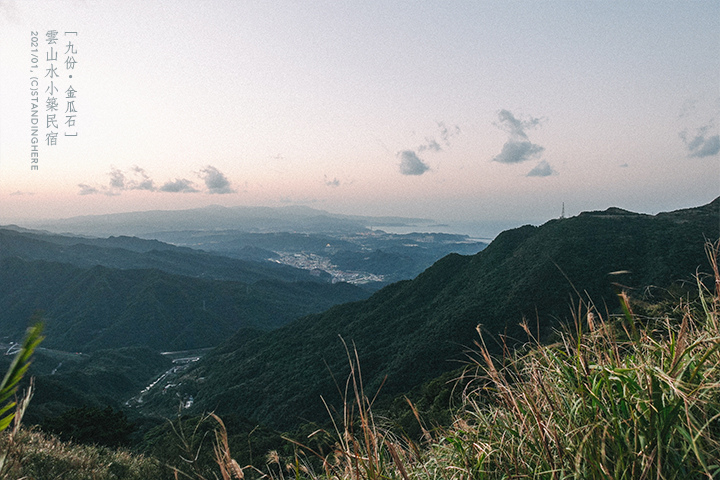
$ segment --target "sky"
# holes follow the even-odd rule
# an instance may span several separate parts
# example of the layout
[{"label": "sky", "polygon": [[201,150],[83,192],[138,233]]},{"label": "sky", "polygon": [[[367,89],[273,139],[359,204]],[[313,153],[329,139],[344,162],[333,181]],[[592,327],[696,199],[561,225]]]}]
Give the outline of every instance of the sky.
[{"label": "sky", "polygon": [[720,194],[720,1],[324,1],[26,1],[0,0],[0,223],[152,209],[184,209],[209,205],[262,206],[304,205],[334,213],[419,217],[448,222],[498,222],[539,223],[560,216],[564,204],[566,216],[615,206],[646,214],[706,204]]}]

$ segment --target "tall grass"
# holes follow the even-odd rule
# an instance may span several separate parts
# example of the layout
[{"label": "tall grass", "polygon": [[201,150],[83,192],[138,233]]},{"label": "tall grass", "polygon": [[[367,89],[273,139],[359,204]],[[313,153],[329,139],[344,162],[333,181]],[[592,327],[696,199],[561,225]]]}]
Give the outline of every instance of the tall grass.
[{"label": "tall grass", "polygon": [[16,392],[18,384],[25,374],[30,365],[33,352],[42,341],[42,324],[39,320],[39,316],[36,316],[32,318],[35,320],[34,325],[29,328],[25,338],[0,384],[0,432],[4,431],[11,423],[17,415],[21,418],[31,395],[31,390],[30,388],[19,404],[12,399]]},{"label": "tall grass", "polygon": [[[29,368],[33,353],[42,340],[42,323],[37,315],[33,317],[34,325],[29,328],[25,338],[0,384],[0,433],[5,441],[0,447],[0,478],[4,478],[12,466],[21,425],[21,421],[32,396],[33,384],[32,379],[19,401],[15,398],[19,383]],[[13,429],[6,430],[13,423]]]},{"label": "tall grass", "polygon": [[107,479],[142,480],[167,478],[158,462],[150,458],[124,451],[95,446],[81,445],[60,441],[54,436],[32,430],[20,429],[11,440],[8,436],[0,436],[0,449],[9,449],[10,453],[4,471],[0,475],[0,479],[15,480],[24,479],[103,480]]},{"label": "tall grass", "polygon": [[592,304],[581,304],[575,317],[575,329],[562,332],[560,341],[551,345],[535,344],[532,349],[500,359],[493,357],[483,341],[479,341],[479,359],[477,365],[482,371],[482,386],[467,395],[468,410],[434,449],[453,472],[452,478],[618,479],[671,479],[720,478],[720,331],[718,317],[720,302],[720,276],[717,269],[718,244],[707,248],[714,267],[714,289],[710,290],[699,281],[700,296],[697,305],[680,302],[681,321],[674,321],[669,318],[640,318],[633,313],[627,294],[618,295],[624,314],[619,317],[602,316]]},{"label": "tall grass", "polygon": [[275,466],[260,475],[267,478],[360,479],[451,479],[464,480],[501,479],[720,479],[720,274],[717,268],[718,244],[708,246],[708,254],[714,269],[713,288],[698,280],[699,296],[697,301],[678,300],[673,311],[663,316],[649,318],[636,315],[625,292],[618,295],[622,315],[603,314],[590,302],[581,302],[575,310],[574,324],[558,334],[559,341],[546,345],[534,340],[527,346],[498,357],[491,354],[481,335],[475,361],[469,368],[475,380],[465,392],[465,407],[451,427],[427,435],[423,447],[392,434],[372,412],[372,402],[364,393],[357,355],[350,355],[351,373],[346,384],[346,405],[339,421],[334,421],[335,449],[327,454],[300,447],[300,452],[322,459],[322,468],[313,471],[301,453],[286,461],[285,473],[277,456],[271,461]]}]

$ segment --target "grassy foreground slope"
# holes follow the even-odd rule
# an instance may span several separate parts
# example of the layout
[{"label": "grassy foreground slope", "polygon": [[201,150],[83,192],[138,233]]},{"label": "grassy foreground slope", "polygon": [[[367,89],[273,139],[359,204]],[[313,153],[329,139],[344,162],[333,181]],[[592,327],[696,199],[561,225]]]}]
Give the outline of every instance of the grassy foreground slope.
[{"label": "grassy foreground slope", "polygon": [[356,345],[367,391],[375,391],[384,380],[383,395],[396,395],[454,368],[475,337],[477,323],[494,335],[506,333],[511,340],[527,338],[518,325],[523,316],[534,326],[538,317],[541,332],[548,332],[555,319],[567,318],[571,299],[588,296],[600,307],[606,302],[612,310],[616,304],[614,282],[620,283],[629,288],[666,287],[674,282],[690,279],[697,269],[710,270],[703,246],[705,241],[720,238],[720,198],[709,204],[701,207],[651,216],[613,208],[602,212],[588,212],[572,218],[553,220],[540,227],[527,226],[502,233],[488,248],[473,256],[448,255],[412,281],[398,282],[379,291],[368,300],[337,306],[321,314],[308,316],[258,338],[246,339],[239,334],[187,373],[175,393],[194,396],[194,410],[241,414],[278,428],[290,428],[304,420],[321,420],[327,417],[321,394],[333,405],[339,397],[333,375],[342,382],[348,372],[346,353],[338,335]]},{"label": "grassy foreground slope", "polygon": [[[558,332],[556,342],[545,344],[531,342],[520,349],[493,356],[481,338],[464,376],[471,381],[463,391],[463,407],[454,417],[453,425],[430,432],[425,429],[421,445],[384,423],[374,414],[370,397],[363,391],[359,364],[353,359],[345,414],[335,422],[334,446],[327,454],[301,447],[300,453],[285,459],[270,457],[263,473],[271,478],[283,478],[282,465],[297,479],[408,479],[489,480],[516,479],[550,480],[665,479],[720,479],[720,273],[717,265],[720,241],[707,245],[713,273],[700,275],[693,295],[652,305],[653,316],[633,313],[634,301],[623,291],[619,296],[622,313],[608,316],[591,303],[581,302],[573,316],[573,325]],[[220,448],[218,458],[221,471],[238,471],[228,450]],[[256,472],[250,466],[242,472]]]}]

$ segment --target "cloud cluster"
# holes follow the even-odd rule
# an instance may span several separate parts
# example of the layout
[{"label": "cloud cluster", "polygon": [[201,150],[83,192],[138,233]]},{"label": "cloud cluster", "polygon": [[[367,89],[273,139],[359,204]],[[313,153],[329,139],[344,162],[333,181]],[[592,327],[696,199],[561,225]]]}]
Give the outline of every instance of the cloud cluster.
[{"label": "cloud cluster", "polygon": [[331,187],[339,187],[341,183],[340,182],[336,177],[331,180],[328,180],[328,178],[325,174],[324,178],[324,182],[326,186]]},{"label": "cloud cluster", "polygon": [[556,173],[547,161],[543,160],[526,175],[529,177],[544,177],[553,175]]},{"label": "cloud cluster", "polygon": [[[449,127],[443,122],[436,122],[439,132],[438,132],[441,142],[446,147],[451,147],[450,139],[455,136],[461,133],[460,127],[456,125]],[[443,148],[437,140],[433,137],[425,137],[425,143],[421,144],[415,149],[419,152],[430,151],[438,152],[443,150]]]},{"label": "cloud cluster", "polygon": [[417,155],[413,150],[405,150],[397,153],[398,157],[401,159],[400,168],[401,175],[412,175],[419,176],[426,172],[429,168]]},{"label": "cloud cluster", "polygon": [[159,188],[159,191],[163,192],[172,193],[196,193],[200,191],[195,187],[195,183],[187,179],[177,179],[172,181],[168,181]]},{"label": "cloud cluster", "polygon": [[79,195],[89,195],[103,193],[99,189],[86,184],[78,184],[79,189],[80,187]]},{"label": "cloud cluster", "polygon": [[544,147],[531,143],[525,130],[534,128],[541,123],[540,119],[531,117],[529,120],[523,120],[517,119],[509,110],[501,110],[498,114],[499,121],[494,124],[509,134],[509,138],[503,146],[501,153],[492,160],[501,163],[511,164],[524,162],[542,154]]},{"label": "cloud cluster", "polygon": [[417,147],[417,151],[421,152],[426,150],[438,152],[442,150],[442,148],[438,142],[434,138],[430,138],[426,137],[425,139],[425,143]]},{"label": "cloud cluster", "polygon": [[113,167],[108,175],[110,176],[109,186],[111,190],[121,191],[124,190],[138,190],[155,191],[156,188],[152,179],[150,179],[145,170],[137,166],[132,166],[130,176],[127,175],[119,169]]},{"label": "cloud cluster", "polygon": [[528,139],[527,133],[525,131],[536,127],[540,125],[542,121],[540,118],[531,117],[526,120],[517,119],[510,111],[504,109],[497,113],[499,122],[494,124],[509,133],[512,138],[517,138]]},{"label": "cloud cluster", "polygon": [[236,193],[236,190],[232,188],[231,184],[227,177],[216,168],[209,165],[201,170],[198,175],[204,182],[209,194],[225,194]]},{"label": "cloud cluster", "polygon": [[413,149],[399,151],[396,155],[400,160],[400,173],[404,175],[421,175],[431,168],[416,154],[423,152],[443,152],[443,145],[450,148],[451,144],[450,139],[456,135],[461,133],[460,127],[456,125],[449,127],[443,122],[436,122],[438,129],[438,134],[442,145],[437,141],[435,137],[424,137],[424,143]]},{"label": "cloud cluster", "polygon": [[158,187],[145,170],[137,166],[133,166],[127,173],[113,166],[108,174],[109,178],[108,185],[94,186],[87,184],[77,184],[80,190],[78,195],[87,195],[102,194],[110,196],[120,195],[124,191],[140,190],[152,192],[175,193],[196,193],[223,194],[236,193],[227,177],[215,167],[209,165],[194,174],[206,185],[202,191],[194,181],[184,178],[177,178],[167,181]]},{"label": "cloud cluster", "polygon": [[720,135],[716,134],[712,134],[715,130],[712,123],[711,123],[696,130],[695,136],[690,136],[687,131],[680,132],[680,137],[685,144],[688,150],[688,156],[694,158],[701,158],[718,155],[720,152]]},{"label": "cloud cluster", "polygon": [[529,141],[520,141],[508,140],[503,146],[502,151],[492,160],[500,163],[511,164],[524,162],[542,154],[544,147],[534,144]]},{"label": "cloud cluster", "polygon": [[461,133],[461,128],[457,125],[452,126],[454,127],[448,128],[444,122],[436,122],[440,130],[440,135],[443,142],[446,146],[450,147],[450,138]]},{"label": "cloud cluster", "polygon": [[[508,133],[508,138],[502,148],[501,152],[492,159],[492,161],[505,164],[515,164],[522,163],[541,156],[545,150],[545,148],[530,141],[528,136],[527,131],[536,127],[542,123],[542,119],[531,117],[525,120],[519,119],[513,115],[510,111],[503,109],[498,114],[498,121],[495,125]],[[552,175],[556,173],[546,160],[542,160],[526,175],[530,177],[543,177]]]}]

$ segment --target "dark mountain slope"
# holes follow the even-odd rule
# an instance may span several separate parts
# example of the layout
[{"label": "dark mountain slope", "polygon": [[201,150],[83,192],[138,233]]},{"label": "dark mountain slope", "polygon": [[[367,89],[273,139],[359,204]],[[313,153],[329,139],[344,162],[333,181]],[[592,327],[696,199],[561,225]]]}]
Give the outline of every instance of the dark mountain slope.
[{"label": "dark mountain slope", "polygon": [[85,269],[58,263],[7,258],[0,261],[0,330],[11,339],[21,338],[28,320],[37,309],[42,310],[47,318],[45,346],[59,349],[84,351],[131,346],[145,346],[159,350],[173,350],[214,346],[225,340],[242,326],[266,330],[275,328],[303,315],[324,310],[335,304],[365,298],[365,292],[351,285],[306,282],[292,283],[264,280],[249,284],[227,281],[200,279],[170,274],[157,270],[120,270],[97,266]]},{"label": "dark mountain slope", "polygon": [[[459,365],[454,361],[462,359],[464,350],[476,339],[475,326],[479,324],[495,335],[506,333],[511,337],[524,338],[517,325],[525,315],[534,326],[536,317],[546,331],[554,319],[568,317],[572,298],[577,299],[574,284],[597,303],[615,309],[613,281],[635,289],[650,285],[667,286],[675,281],[689,279],[698,270],[708,270],[704,249],[704,240],[720,238],[720,199],[707,206],[680,212],[651,216],[612,209],[549,222],[540,227],[527,226],[504,232],[485,250],[471,257],[450,254],[413,280],[387,286],[365,301],[337,306],[324,313],[308,316],[260,337],[244,341],[233,339],[210,355],[184,377],[178,395],[194,395],[195,408],[237,413],[284,429],[295,425],[300,419],[323,420],[327,415],[319,396],[338,398],[329,370],[342,383],[348,370],[346,356],[338,335],[357,345],[367,392],[373,392],[387,375],[384,395],[396,395]],[[625,269],[631,273],[609,275]]]},{"label": "dark mountain slope", "polygon": [[145,240],[133,237],[90,238],[58,235],[8,228],[0,228],[0,258],[17,257],[26,260],[41,260],[66,263],[81,267],[91,267],[97,265],[121,269],[157,269],[172,273],[196,277],[240,281],[248,283],[264,280],[307,281],[330,281],[330,276],[326,274],[321,276],[313,275],[308,271],[270,262],[256,262],[237,259],[184,247],[178,247],[155,240]]}]

